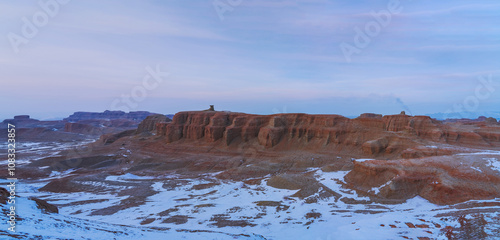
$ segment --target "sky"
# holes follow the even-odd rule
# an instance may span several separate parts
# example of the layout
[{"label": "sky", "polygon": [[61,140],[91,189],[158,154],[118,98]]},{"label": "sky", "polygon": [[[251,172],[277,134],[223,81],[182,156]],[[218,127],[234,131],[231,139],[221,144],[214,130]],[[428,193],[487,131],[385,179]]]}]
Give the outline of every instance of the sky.
[{"label": "sky", "polygon": [[386,0],[382,1],[316,0],[194,0],[88,1],[62,0],[18,1],[0,0],[0,120],[25,113],[39,119],[63,118],[76,111],[102,111],[106,110],[145,111],[169,114],[187,110],[203,110],[213,104],[217,110],[263,114],[284,113],[339,114],[353,117],[366,112],[394,114],[403,110],[414,115],[447,112],[500,111],[500,4],[496,1],[432,0]]}]

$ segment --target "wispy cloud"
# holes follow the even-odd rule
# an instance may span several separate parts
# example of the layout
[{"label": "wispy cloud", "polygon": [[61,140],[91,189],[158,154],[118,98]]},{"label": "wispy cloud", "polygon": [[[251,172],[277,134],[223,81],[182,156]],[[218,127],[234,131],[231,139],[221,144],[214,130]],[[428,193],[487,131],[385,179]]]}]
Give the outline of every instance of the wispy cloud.
[{"label": "wispy cloud", "polygon": [[[145,66],[161,63],[172,74],[168,81],[150,94],[150,99],[143,102],[139,108],[159,112],[170,112],[198,106],[204,109],[209,101],[233,108],[227,110],[271,113],[273,108],[281,109],[287,102],[289,111],[317,112],[321,109],[354,116],[362,111],[393,113],[402,110],[400,100],[415,114],[439,111],[474,90],[478,75],[486,73],[500,74],[499,37],[500,4],[495,4],[490,1],[402,1],[404,10],[393,17],[390,25],[380,31],[353,61],[347,64],[338,45],[343,42],[353,42],[357,38],[355,28],[364,29],[368,23],[376,21],[371,13],[385,9],[388,2],[360,1],[298,0],[245,0],[220,21],[211,1],[72,1],[18,54],[14,54],[5,35],[12,31],[19,33],[23,23],[20,19],[39,10],[37,3],[14,1],[0,3],[0,28],[4,40],[0,41],[0,73],[7,87],[29,86],[15,94],[1,87],[0,100],[17,98],[13,109],[23,109],[28,113],[32,111],[50,111],[57,100],[65,102],[57,104],[58,112],[70,112],[86,106],[95,110],[109,109],[109,101],[126,93],[143,78]],[[36,110],[32,105],[34,98],[38,100]],[[500,104],[500,100],[493,97],[490,101]],[[154,101],[165,101],[169,104],[160,104]]]}]

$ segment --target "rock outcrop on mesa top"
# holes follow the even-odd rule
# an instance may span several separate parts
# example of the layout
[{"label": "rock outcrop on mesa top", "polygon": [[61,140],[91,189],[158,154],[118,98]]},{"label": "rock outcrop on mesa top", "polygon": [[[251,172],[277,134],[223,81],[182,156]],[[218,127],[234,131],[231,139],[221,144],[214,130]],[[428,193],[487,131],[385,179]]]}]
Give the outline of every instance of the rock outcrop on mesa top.
[{"label": "rock outcrop on mesa top", "polygon": [[[346,151],[372,157],[408,157],[406,158],[451,154],[449,145],[472,147],[500,147],[500,125],[494,124],[459,126],[452,124],[446,124],[426,116],[411,116],[403,114],[391,115],[364,114],[357,118],[351,119],[338,115],[279,114],[271,115],[255,115],[241,113],[206,111],[182,112],[175,115],[171,123],[157,123],[157,129],[158,135],[164,136],[167,143],[195,141],[199,144],[218,144],[222,146],[230,146],[236,144],[254,144],[255,140],[259,145],[278,150],[300,149],[305,150]],[[447,144],[445,148],[434,145]]]}]

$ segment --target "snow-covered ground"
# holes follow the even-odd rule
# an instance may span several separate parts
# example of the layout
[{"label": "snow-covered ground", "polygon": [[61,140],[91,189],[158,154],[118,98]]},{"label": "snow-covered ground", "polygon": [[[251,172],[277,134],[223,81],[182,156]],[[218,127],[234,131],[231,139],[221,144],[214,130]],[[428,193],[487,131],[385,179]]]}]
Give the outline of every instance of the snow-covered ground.
[{"label": "snow-covered ground", "polygon": [[[68,142],[60,143],[56,142],[52,143],[42,142],[20,142],[15,144],[16,148],[15,149],[18,156],[16,160],[16,165],[18,166],[32,162],[43,158],[50,157],[55,157],[60,156],[61,151],[69,148],[82,146],[95,141],[95,139],[89,139],[85,141],[75,142]],[[7,148],[8,144],[3,142],[0,146],[0,151],[5,152]],[[0,166],[7,165],[8,163],[7,159],[2,158],[0,161]]]},{"label": "snow-covered ground", "polygon": [[[37,191],[47,182],[18,182],[18,193],[21,197],[17,203],[19,216],[23,220],[18,222],[17,235],[11,235],[12,239],[35,239],[38,235],[42,239],[233,239],[257,239],[278,240],[301,239],[324,240],[340,239],[344,240],[379,239],[447,239],[441,229],[447,226],[457,226],[458,222],[452,217],[443,217],[459,210],[453,206],[437,206],[420,197],[416,197],[401,204],[383,204],[371,202],[369,198],[358,196],[355,191],[343,187],[343,178],[348,172],[324,172],[319,169],[309,169],[321,184],[341,195],[341,197],[324,198],[312,203],[307,203],[303,200],[292,196],[299,190],[278,189],[268,186],[266,178],[258,185],[248,185],[241,182],[223,181],[215,178],[213,174],[207,174],[196,179],[185,179],[180,176],[172,175],[155,178],[139,176],[128,173],[123,175],[106,177],[105,181],[97,182],[88,181],[83,183],[110,191],[94,193],[49,193]],[[482,201],[471,201],[462,205],[478,211],[484,210],[486,220],[492,222],[500,210],[500,199]],[[120,210],[113,210],[113,207],[123,205],[131,196],[117,193],[134,187],[146,188],[154,193],[148,196],[137,204]],[[28,197],[39,197],[59,207],[59,214],[43,214]],[[495,231],[499,226],[494,224],[486,227],[485,231],[496,239]],[[491,167],[498,169],[498,158],[486,158]],[[0,231],[0,235],[8,233],[6,224]],[[0,221],[5,222],[8,216],[1,214]],[[72,172],[68,171],[52,177],[60,177]],[[6,180],[1,180],[0,185],[6,185]],[[377,192],[383,185],[371,190]],[[487,155],[494,155],[491,151]]]},{"label": "snow-covered ground", "polygon": [[[358,196],[355,192],[342,188],[340,183],[347,172],[323,172],[317,169],[316,177],[327,187],[354,201],[349,204],[332,198],[308,204],[299,199],[288,197],[297,191],[271,188],[264,181],[259,185],[250,186],[239,182],[224,182],[199,190],[193,190],[194,186],[213,183],[213,179],[198,180],[182,179],[182,184],[172,189],[166,189],[163,184],[169,180],[154,180],[128,174],[121,177],[114,176],[107,180],[132,181],[147,181],[151,189],[159,192],[147,198],[143,205],[125,209],[110,215],[92,215],[93,211],[117,205],[129,196],[118,196],[109,194],[75,193],[67,194],[39,193],[36,189],[44,184],[19,184],[22,197],[37,196],[59,206],[59,214],[43,214],[35,208],[33,203],[24,199],[18,203],[20,216],[26,220],[19,223],[18,234],[24,234],[28,236],[40,235],[49,238],[64,238],[72,235],[77,239],[261,239],[293,239],[394,239],[428,237],[432,239],[446,239],[440,229],[448,225],[457,225],[454,221],[445,220],[435,216],[457,210],[446,206],[437,206],[418,196],[401,204],[393,205],[370,203],[368,198]],[[179,222],[170,221],[173,216],[187,216]],[[222,227],[218,226],[217,216],[229,225]],[[408,224],[416,225],[423,224],[424,228],[410,228]],[[498,202],[498,199],[480,202]]]},{"label": "snow-covered ground", "polygon": [[[106,222],[86,220],[65,215],[66,214],[50,214],[42,213],[36,206],[35,202],[21,197],[17,203],[19,215],[23,220],[19,222],[14,233],[7,230],[7,225],[3,224],[4,227],[0,230],[1,239],[77,239],[108,240],[112,239],[121,240],[156,239],[200,239],[204,240],[219,239],[223,240],[235,239],[258,240],[262,237],[252,234],[247,236],[238,234],[234,235],[224,233],[216,231],[209,231],[191,232],[177,231],[167,228],[153,228],[136,226],[119,224],[114,224],[110,222]],[[7,217],[3,213],[1,218],[2,222],[7,222]]]},{"label": "snow-covered ground", "polygon": [[[148,198],[143,205],[122,210],[110,215],[92,215],[92,211],[116,205],[128,197],[105,194],[78,193],[64,194],[54,194],[38,193],[35,186],[19,184],[23,197],[34,196],[42,197],[53,204],[59,205],[59,214],[43,214],[35,208],[33,203],[24,199],[18,203],[20,216],[26,220],[19,223],[18,233],[29,236],[40,235],[46,238],[62,238],[73,236],[83,239],[161,239],[165,237],[172,239],[260,239],[252,234],[261,235],[268,239],[400,239],[403,235],[415,239],[419,237],[436,237],[439,232],[433,224],[445,224],[434,216],[440,208],[419,197],[410,200],[403,204],[391,206],[376,204],[347,204],[339,200],[329,199],[315,203],[307,204],[296,198],[289,198],[297,191],[277,189],[267,186],[264,182],[260,185],[249,186],[236,182],[227,182],[200,190],[192,190],[193,186],[210,183],[202,180],[185,180],[189,182],[170,190],[163,188],[163,182],[144,179],[141,181],[151,181],[150,187],[159,192]],[[343,196],[362,201],[369,199],[358,197],[355,193],[343,190],[339,183],[345,173],[324,173],[318,170],[317,175],[325,185],[335,191],[341,191]],[[422,223],[419,219],[425,219],[433,233],[428,233],[419,228],[407,228],[406,222],[417,224]],[[187,223],[163,223],[172,216],[187,216]],[[221,216],[230,226],[219,227],[213,216]],[[128,176],[119,180],[130,179],[137,181],[141,177]],[[141,225],[145,219],[154,219],[149,224]],[[88,204],[70,204],[87,200]],[[257,205],[265,201],[272,204]],[[169,215],[162,215],[166,211],[170,211]],[[168,228],[168,231],[156,230]],[[392,229],[391,224],[397,227]]]}]

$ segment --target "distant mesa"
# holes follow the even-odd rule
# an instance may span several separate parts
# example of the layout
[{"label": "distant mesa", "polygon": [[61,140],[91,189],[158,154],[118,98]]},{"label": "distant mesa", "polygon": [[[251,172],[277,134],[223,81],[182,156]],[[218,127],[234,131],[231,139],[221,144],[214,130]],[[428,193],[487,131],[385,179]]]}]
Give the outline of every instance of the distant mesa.
[{"label": "distant mesa", "polygon": [[[16,116],[12,119],[6,119],[0,123],[0,128],[7,128],[9,123],[15,125],[18,133],[17,136],[19,140],[28,141],[79,141],[90,138],[95,138],[104,134],[116,133],[127,130],[136,130],[141,122],[149,116],[155,116],[156,121],[161,122],[168,122],[169,118],[165,115],[157,114],[145,111],[137,111],[128,113],[121,111],[105,111],[103,112],[76,112],[63,120],[49,121],[41,121],[36,119],[32,119],[29,115],[20,115]],[[149,131],[155,130],[156,122],[139,128]],[[6,136],[0,136],[1,139]]]},{"label": "distant mesa", "polygon": [[[117,133],[121,131],[137,129],[142,121],[150,116],[160,117],[166,121],[167,117],[164,115],[143,111],[137,111],[128,113],[121,111],[105,111],[103,112],[76,112],[63,120],[66,121],[64,129],[65,132],[75,133],[94,136],[99,136],[104,134]],[[148,129],[152,126],[140,126],[141,129],[145,128]]]},{"label": "distant mesa", "polygon": [[404,114],[388,115],[384,116],[367,112],[354,120],[338,115],[281,114],[269,115],[258,115],[228,112],[206,111],[177,113],[171,123],[157,123],[158,134],[166,138],[167,143],[179,141],[204,141],[208,143],[221,142],[228,146],[234,143],[248,143],[254,140],[266,148],[293,149],[318,149],[335,151],[345,149],[372,156],[398,157],[402,156],[413,157],[433,155],[438,155],[447,151],[443,149],[431,149],[427,151],[417,151],[412,148],[420,146],[425,147],[425,141],[437,142],[447,144],[488,147],[489,146],[500,146],[500,129],[479,128],[471,132],[469,129],[452,126],[426,116],[411,116]]},{"label": "distant mesa", "polygon": [[9,123],[16,122],[25,122],[29,121],[33,122],[37,122],[40,120],[30,118],[30,116],[28,115],[17,115],[16,117],[15,115],[13,119],[6,119],[2,122],[4,123],[11,122]]},{"label": "distant mesa", "polygon": [[459,119],[447,119],[442,122],[451,123],[455,123],[472,124],[479,123],[483,122],[489,124],[494,124],[498,123],[497,119],[490,117],[481,116],[476,119],[469,119],[465,118]]},{"label": "distant mesa", "polygon": [[471,119],[477,119],[483,117],[481,116],[485,116],[493,118],[497,120],[500,120],[500,111],[483,111],[481,112],[461,112],[441,113],[437,113],[429,114],[430,117],[440,120],[449,120],[464,119],[462,120]]},{"label": "distant mesa", "polygon": [[103,112],[76,112],[68,117],[63,119],[64,120],[70,122],[77,122],[82,120],[99,119],[107,120],[118,119],[126,119],[130,120],[141,121],[150,115],[154,114],[156,113],[152,113],[145,111],[139,111],[131,112],[127,113],[122,111],[111,111],[107,110]]},{"label": "distant mesa", "polygon": [[14,124],[17,128],[24,127],[30,127],[28,128],[36,127],[47,124],[50,122],[52,124],[56,124],[57,121],[53,121],[43,122],[36,119],[32,119],[29,115],[18,115],[11,119],[6,119],[1,123],[0,124],[0,128],[7,128],[7,124]]},{"label": "distant mesa", "polygon": [[19,116],[14,116],[14,120],[29,120],[30,118],[30,116],[28,115],[17,115]]}]

